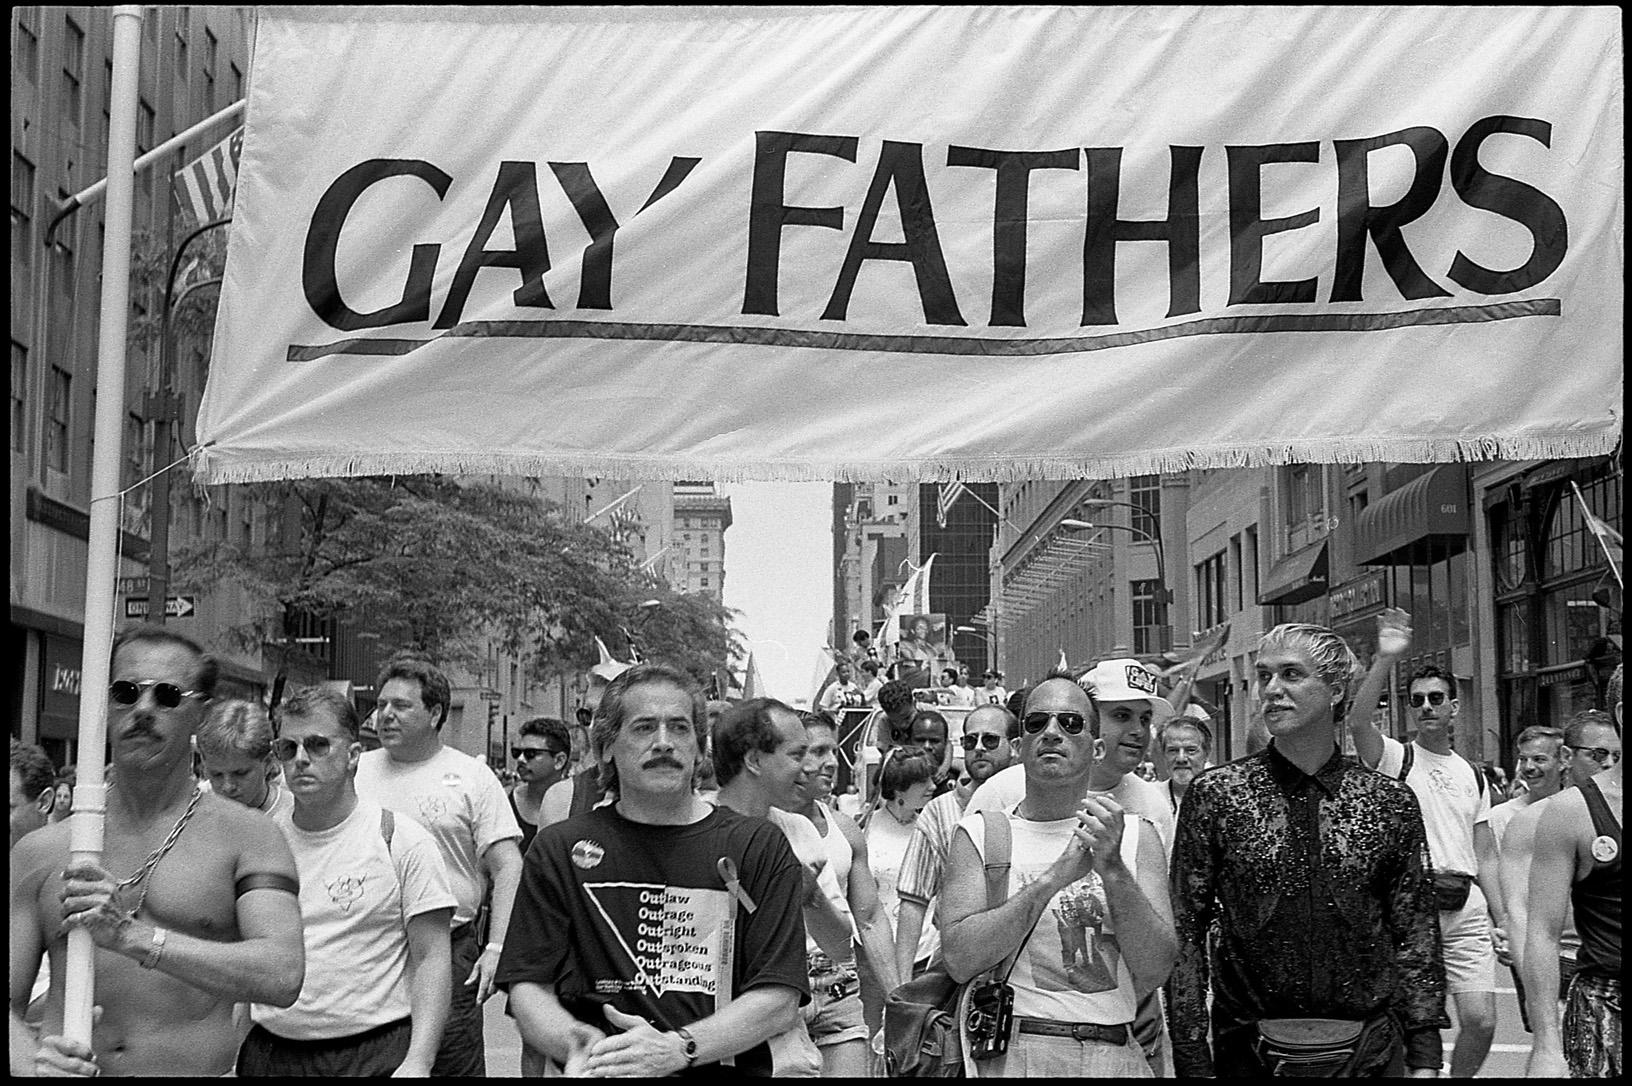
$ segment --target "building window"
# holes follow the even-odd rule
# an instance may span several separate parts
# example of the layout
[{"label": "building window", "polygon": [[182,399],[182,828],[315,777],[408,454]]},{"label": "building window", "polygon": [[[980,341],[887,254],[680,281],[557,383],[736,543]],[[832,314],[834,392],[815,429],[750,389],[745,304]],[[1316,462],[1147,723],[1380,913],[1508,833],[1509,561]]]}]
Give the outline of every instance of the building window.
[{"label": "building window", "polygon": [[1227,617],[1227,602],[1226,561],[1225,552],[1221,551],[1196,566],[1196,606],[1199,629],[1209,629],[1223,622]]},{"label": "building window", "polygon": [[70,17],[65,17],[66,30],[63,59],[63,110],[70,124],[76,127],[81,125],[83,72],[85,33]]},{"label": "building window", "polygon": [[133,413],[127,414],[125,438],[125,465],[123,486],[127,489],[134,486],[144,475],[145,455],[145,428],[144,421],[140,415]]},{"label": "building window", "polygon": [[20,153],[14,151],[11,178],[11,215],[12,261],[26,267],[32,266],[33,250],[32,217],[34,208],[35,170],[34,165]]},{"label": "building window", "polygon": [[1130,593],[1132,601],[1132,609],[1134,652],[1139,655],[1153,653],[1161,651],[1161,617],[1158,599],[1159,582],[1151,580],[1130,581]]},{"label": "building window", "polygon": [[1232,602],[1234,612],[1244,611],[1246,604],[1244,589],[1246,578],[1243,563],[1243,555],[1242,536],[1236,535],[1230,539],[1230,568],[1229,573],[1232,579],[1234,591]]},{"label": "building window", "polygon": [[178,78],[185,79],[187,75],[188,52],[190,39],[190,9],[185,6],[178,6],[171,9],[175,14],[175,26]]},{"label": "building window", "polygon": [[55,471],[66,473],[69,469],[69,443],[71,396],[71,375],[59,367],[53,366],[51,372],[50,403],[50,420],[46,437],[45,457],[47,465]]},{"label": "building window", "polygon": [[229,65],[233,96],[233,102],[243,99],[243,75],[241,70],[235,62]]},{"label": "building window", "polygon": [[1156,475],[1133,476],[1129,480],[1129,502],[1141,511],[1132,515],[1131,527],[1159,542],[1161,538],[1161,475]]},{"label": "building window", "polygon": [[207,28],[205,29],[206,49],[203,60],[203,71],[206,76],[213,80],[217,66],[218,52],[218,40],[214,32]]},{"label": "building window", "polygon": [[1289,531],[1306,525],[1312,516],[1322,508],[1320,489],[1320,469],[1318,465],[1304,464],[1296,464],[1286,467],[1284,478],[1285,483],[1284,522]]},{"label": "building window", "polygon": [[23,451],[25,447],[24,440],[24,430],[26,419],[26,385],[27,349],[17,341],[11,340],[11,409],[10,413],[11,447],[14,451]]},{"label": "building window", "polygon": [[139,112],[137,138],[137,144],[138,154],[151,150],[155,146],[156,114],[154,107],[143,98],[139,104]]},{"label": "building window", "polygon": [[38,6],[19,6],[16,10],[16,31],[13,49],[13,71],[21,71],[30,84],[37,83],[39,43],[38,32]]}]

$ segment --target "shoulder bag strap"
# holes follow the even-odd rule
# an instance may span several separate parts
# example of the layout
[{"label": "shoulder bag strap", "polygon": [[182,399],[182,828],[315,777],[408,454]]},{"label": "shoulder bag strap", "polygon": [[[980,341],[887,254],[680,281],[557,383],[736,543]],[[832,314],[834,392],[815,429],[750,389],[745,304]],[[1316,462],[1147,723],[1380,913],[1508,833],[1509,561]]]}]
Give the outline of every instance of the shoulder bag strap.
[{"label": "shoulder bag strap", "polygon": [[[1012,843],[1012,828],[1007,812],[999,810],[986,810],[981,812],[985,823],[986,849],[985,872],[986,876],[989,908],[995,908],[1004,903],[1008,895],[1008,877],[1011,865]],[[1006,982],[1036,926],[1035,920],[1025,938],[991,975]]]},{"label": "shoulder bag strap", "polygon": [[1414,763],[1414,743],[1409,741],[1404,744],[1402,760],[1402,765],[1397,778],[1403,782],[1409,774]]}]

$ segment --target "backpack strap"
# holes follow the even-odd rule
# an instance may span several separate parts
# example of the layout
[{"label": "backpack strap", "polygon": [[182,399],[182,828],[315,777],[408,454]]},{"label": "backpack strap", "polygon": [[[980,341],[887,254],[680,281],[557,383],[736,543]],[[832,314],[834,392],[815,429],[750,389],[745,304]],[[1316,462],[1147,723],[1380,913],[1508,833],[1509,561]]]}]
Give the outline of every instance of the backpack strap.
[{"label": "backpack strap", "polygon": [[395,830],[395,818],[394,813],[390,808],[382,807],[381,811],[380,828],[381,834],[389,854]]},{"label": "backpack strap", "polygon": [[[1414,742],[1406,742],[1404,746],[1404,751],[1402,759],[1402,766],[1397,778],[1403,782],[1409,774],[1414,763]],[[1487,786],[1487,782],[1481,768],[1470,764],[1475,776],[1478,796],[1483,799]]]}]

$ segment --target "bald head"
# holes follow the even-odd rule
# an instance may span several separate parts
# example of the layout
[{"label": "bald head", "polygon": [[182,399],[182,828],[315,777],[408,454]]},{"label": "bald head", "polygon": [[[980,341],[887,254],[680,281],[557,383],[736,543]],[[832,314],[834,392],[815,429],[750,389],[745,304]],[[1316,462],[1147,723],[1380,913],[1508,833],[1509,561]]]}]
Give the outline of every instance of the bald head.
[{"label": "bald head", "polygon": [[1019,721],[1007,708],[992,703],[974,709],[966,716],[964,726],[965,734],[977,730],[1002,731],[1006,738],[1013,739],[1019,736]]},{"label": "bald head", "polygon": [[1075,681],[1065,678],[1050,678],[1041,682],[1029,692],[1025,702],[1025,711],[1029,713],[1034,707],[1046,703],[1051,711],[1059,709],[1071,709],[1091,715],[1094,710],[1089,696]]}]

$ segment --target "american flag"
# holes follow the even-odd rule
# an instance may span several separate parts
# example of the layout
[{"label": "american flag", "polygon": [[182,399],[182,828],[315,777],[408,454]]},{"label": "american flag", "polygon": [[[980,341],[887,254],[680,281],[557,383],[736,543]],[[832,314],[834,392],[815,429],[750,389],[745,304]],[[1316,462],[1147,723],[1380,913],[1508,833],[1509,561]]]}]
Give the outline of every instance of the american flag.
[{"label": "american flag", "polygon": [[947,484],[940,484],[937,506],[937,523],[940,528],[945,529],[947,525],[947,517],[952,506],[964,492],[966,488],[960,480]]},{"label": "american flag", "polygon": [[173,186],[177,202],[184,215],[200,226],[229,216],[231,210],[244,131],[242,126],[193,162],[174,173]]},{"label": "american flag", "polygon": [[1621,533],[1594,515],[1577,485],[1572,480],[1571,484],[1580,505],[1586,525],[1599,542],[1618,584],[1624,585],[1622,568],[1623,562],[1623,539]]}]

